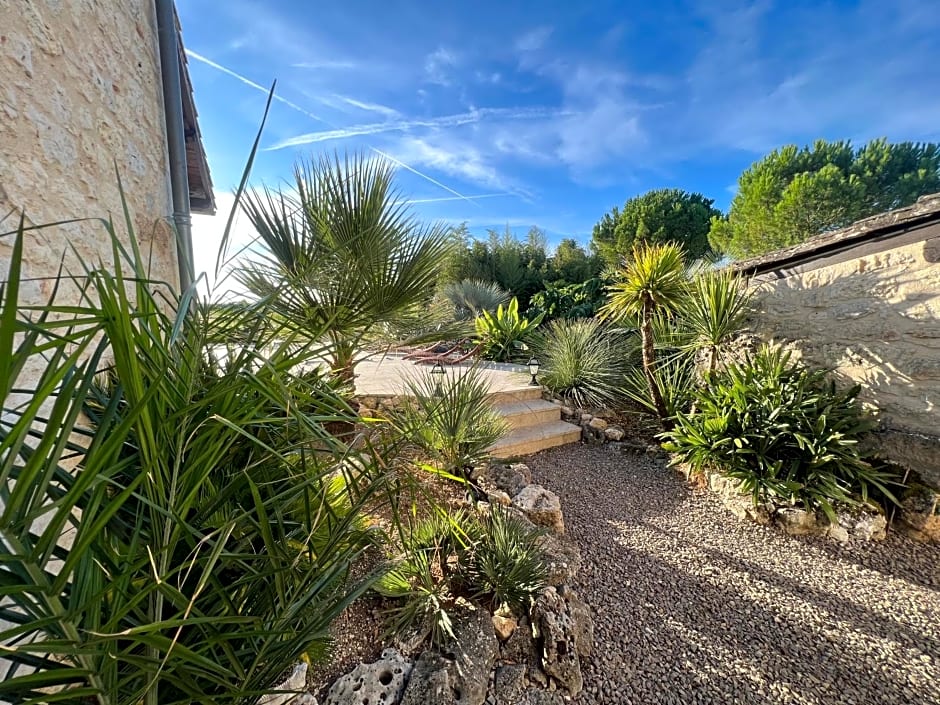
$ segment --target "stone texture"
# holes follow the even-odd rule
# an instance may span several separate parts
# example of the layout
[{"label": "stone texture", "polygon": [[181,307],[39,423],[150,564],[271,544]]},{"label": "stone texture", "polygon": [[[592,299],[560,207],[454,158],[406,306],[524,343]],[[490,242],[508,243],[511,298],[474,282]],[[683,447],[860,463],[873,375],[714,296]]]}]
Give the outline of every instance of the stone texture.
[{"label": "stone texture", "polygon": [[928,487],[921,485],[914,485],[906,491],[901,503],[901,509],[899,517],[899,524],[904,532],[917,540],[936,543],[940,543],[940,493]]},{"label": "stone texture", "polygon": [[322,705],[375,705],[381,703],[399,703],[414,666],[394,649],[385,649],[379,660],[370,664],[360,664],[352,671],[338,679],[330,688]]},{"label": "stone texture", "polygon": [[518,625],[516,619],[509,615],[498,615],[493,615],[492,620],[495,633],[497,637],[500,641],[506,641],[512,636]]},{"label": "stone texture", "polygon": [[531,482],[531,475],[527,474],[527,467],[520,463],[515,464],[491,463],[473,471],[472,480],[485,491],[498,491],[503,492],[512,498]]},{"label": "stone texture", "polygon": [[307,664],[302,662],[294,667],[291,673],[285,681],[277,686],[277,690],[292,691],[283,693],[271,694],[263,696],[258,700],[258,705],[293,705],[298,704],[302,695],[298,695],[299,692],[304,690],[306,684],[307,668]]},{"label": "stone texture", "polygon": [[533,622],[537,641],[541,649],[541,665],[545,673],[553,678],[573,696],[577,695],[582,690],[583,684],[575,633],[576,628],[567,602],[554,587],[547,587],[535,602],[532,609]]},{"label": "stone texture", "polygon": [[594,416],[588,423],[588,427],[596,431],[605,431],[608,427],[607,421],[602,418]]},{"label": "stone texture", "polygon": [[549,585],[556,586],[571,582],[581,568],[581,555],[577,545],[564,537],[550,533],[546,533],[539,540],[539,545],[544,554],[544,558],[547,569],[547,581]]},{"label": "stone texture", "polygon": [[776,510],[774,520],[783,531],[791,535],[820,535],[826,533],[827,529],[826,525],[819,522],[814,512],[794,507],[784,507]]},{"label": "stone texture", "polygon": [[833,370],[836,378],[862,385],[861,400],[880,409],[880,419],[886,434],[877,437],[886,458],[929,476],[940,486],[940,455],[922,452],[926,446],[939,447],[935,405],[940,397],[940,276],[940,238],[933,238],[775,280],[760,281],[756,330],[766,338],[793,343],[808,363]]},{"label": "stone texture", "polygon": [[509,639],[500,646],[499,657],[500,661],[507,664],[530,665],[538,664],[539,658],[533,639],[531,624],[527,617],[519,618],[517,627]]},{"label": "stone texture", "polygon": [[591,609],[572,588],[566,586],[558,588],[558,592],[566,601],[573,626],[572,630],[578,655],[581,660],[589,659],[593,655],[594,639],[594,624]]},{"label": "stone texture", "polygon": [[[465,603],[456,610],[453,619],[454,636],[441,652],[427,650],[419,657],[401,700],[401,705],[451,705],[457,701],[462,705],[483,705],[489,685],[491,672],[499,652],[498,643],[489,613],[481,608],[474,608]],[[370,701],[381,704],[389,701]]]},{"label": "stone texture", "polygon": [[503,506],[511,506],[511,499],[508,493],[504,491],[496,489],[487,492],[487,500],[492,504],[497,504]]},{"label": "stone texture", "polygon": [[559,496],[539,485],[527,485],[513,497],[512,505],[521,511],[536,525],[547,527],[558,533],[564,533],[564,525]]},{"label": "stone texture", "polygon": [[495,670],[493,691],[496,701],[500,705],[510,705],[519,702],[526,685],[526,666],[513,664],[499,667]]},{"label": "stone texture", "polygon": [[608,441],[618,442],[623,440],[625,433],[624,429],[618,426],[608,426],[604,432],[605,436]]}]

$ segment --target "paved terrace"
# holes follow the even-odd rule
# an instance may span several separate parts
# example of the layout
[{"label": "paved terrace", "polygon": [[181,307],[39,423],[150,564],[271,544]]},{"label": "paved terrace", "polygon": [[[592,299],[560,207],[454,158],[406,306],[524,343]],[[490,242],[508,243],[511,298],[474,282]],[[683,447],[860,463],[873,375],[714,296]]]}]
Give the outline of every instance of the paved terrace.
[{"label": "paved terrace", "polygon": [[[411,360],[405,360],[403,354],[391,353],[385,355],[377,354],[357,364],[355,385],[357,396],[391,396],[401,394],[405,391],[405,381],[430,372],[432,366],[428,364],[417,364]],[[524,366],[500,363],[481,362],[476,363],[489,383],[491,393],[521,391],[529,388],[530,376]],[[464,374],[470,368],[471,364],[444,365],[445,372],[448,376]]]}]

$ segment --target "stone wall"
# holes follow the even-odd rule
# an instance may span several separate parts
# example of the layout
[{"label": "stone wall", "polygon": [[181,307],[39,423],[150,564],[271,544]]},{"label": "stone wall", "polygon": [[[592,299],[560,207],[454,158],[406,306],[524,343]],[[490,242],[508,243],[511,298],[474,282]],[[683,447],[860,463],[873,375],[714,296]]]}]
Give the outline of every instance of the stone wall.
[{"label": "stone wall", "polygon": [[[145,251],[152,251],[152,275],[177,286],[178,275],[174,234],[163,219],[171,214],[156,20],[153,0],[127,0],[117,3],[94,0],[5,0],[0,3],[0,168],[0,233],[15,229],[20,209],[31,225],[70,219],[113,215],[124,227],[115,168],[119,171],[136,231]],[[84,259],[112,261],[109,239],[99,223],[83,222],[31,233],[27,247],[26,276],[37,278],[54,276],[64,253],[67,266],[74,270],[75,259],[69,248],[74,247]],[[31,303],[47,300],[52,282],[35,282],[24,293]],[[10,238],[0,239],[0,280],[6,275],[10,252]]]},{"label": "stone wall", "polygon": [[845,381],[863,385],[862,400],[880,409],[880,419],[885,432],[879,439],[884,455],[918,472],[932,484],[940,486],[940,300],[940,239],[936,237],[814,269],[809,268],[781,279],[756,278],[760,293],[760,313],[757,323],[758,332],[775,340],[793,342],[809,363],[834,369],[835,375]]}]

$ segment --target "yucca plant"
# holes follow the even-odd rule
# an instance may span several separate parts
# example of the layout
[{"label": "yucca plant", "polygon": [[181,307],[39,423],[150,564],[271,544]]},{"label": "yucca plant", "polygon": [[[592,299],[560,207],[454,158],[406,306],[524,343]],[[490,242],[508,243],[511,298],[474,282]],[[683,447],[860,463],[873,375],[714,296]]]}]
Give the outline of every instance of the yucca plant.
[{"label": "yucca plant", "polygon": [[534,339],[533,348],[541,363],[540,380],[542,385],[563,399],[581,408],[610,405],[620,399],[623,378],[635,367],[636,345],[631,344],[631,336],[623,331],[611,328],[597,319],[584,319],[570,320],[558,319],[548,324]]},{"label": "yucca plant", "polygon": [[664,428],[669,429],[672,424],[659,381],[655,375],[656,365],[654,319],[658,316],[668,315],[675,311],[681,301],[686,289],[686,267],[683,249],[674,243],[653,245],[642,243],[634,247],[630,257],[619,274],[619,279],[610,288],[610,296],[601,314],[616,321],[638,317],[641,342],[642,366],[654,408]]},{"label": "yucca plant", "polygon": [[752,294],[736,274],[729,269],[702,272],[692,279],[687,295],[681,305],[680,316],[690,335],[689,347],[696,350],[705,350],[708,356],[707,372],[713,374],[722,351],[744,326],[750,310]]},{"label": "yucca plant", "polygon": [[489,448],[508,431],[507,425],[489,402],[489,385],[479,368],[456,368],[439,383],[428,372],[406,382],[408,401],[393,412],[392,422],[403,438],[415,445],[429,458],[438,470],[469,484],[471,468],[488,457]]},{"label": "yucca plant", "polygon": [[731,364],[694,393],[696,413],[676,412],[676,428],[663,434],[666,449],[676,454],[676,462],[688,462],[695,471],[716,471],[740,482],[741,489],[752,494],[755,503],[766,500],[823,510],[834,522],[835,506],[869,502],[873,490],[890,501],[895,501],[890,488],[898,478],[872,463],[861,449],[860,441],[873,425],[872,419],[864,414],[857,401],[859,386],[840,391],[822,370],[810,370],[791,360],[790,354],[777,347],[766,346],[740,364]]},{"label": "yucca plant", "polygon": [[520,314],[518,299],[513,297],[506,307],[499,305],[494,313],[484,310],[475,320],[477,339],[481,347],[481,354],[484,358],[497,361],[507,362],[524,357],[524,350],[544,315],[540,314],[530,320]]}]

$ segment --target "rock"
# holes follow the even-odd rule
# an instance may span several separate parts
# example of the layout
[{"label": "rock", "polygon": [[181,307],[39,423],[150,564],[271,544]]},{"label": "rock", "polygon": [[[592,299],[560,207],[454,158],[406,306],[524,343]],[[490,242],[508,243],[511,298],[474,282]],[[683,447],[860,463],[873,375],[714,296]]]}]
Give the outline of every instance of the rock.
[{"label": "rock", "polygon": [[526,665],[512,665],[499,666],[495,671],[493,691],[498,705],[513,705],[519,703],[526,684]]},{"label": "rock", "polygon": [[580,414],[572,408],[568,406],[563,405],[560,410],[562,420],[568,421],[572,420],[576,418],[580,418]]},{"label": "rock", "polygon": [[567,603],[573,626],[573,632],[575,639],[575,644],[579,658],[583,660],[591,657],[594,644],[594,623],[590,608],[569,586],[558,590]]},{"label": "rock", "polygon": [[533,638],[531,624],[525,616],[518,620],[517,627],[512,634],[500,647],[499,657],[502,662],[510,664],[527,665],[534,665],[538,663],[539,657]]},{"label": "rock", "polygon": [[820,535],[826,533],[828,529],[826,525],[818,522],[815,512],[795,507],[783,507],[776,510],[775,519],[777,523],[788,535]]},{"label": "rock", "polygon": [[580,423],[583,425],[589,425],[593,418],[594,418],[592,414],[588,413],[581,413],[579,419]]},{"label": "rock", "polygon": [[862,515],[856,518],[854,525],[849,532],[852,537],[864,541],[879,541],[886,539],[886,532],[887,522],[885,518],[882,514],[874,512],[864,512]]},{"label": "rock", "polygon": [[288,705],[318,705],[317,699],[310,693],[306,693],[292,700]]},{"label": "rock", "polygon": [[265,695],[258,699],[258,705],[295,705],[303,695],[297,695],[304,690],[306,685],[307,667],[306,663],[301,662],[295,665],[291,673],[286,680],[278,685],[275,689],[289,692]]},{"label": "rock", "polygon": [[739,483],[718,473],[712,473],[707,476],[707,482],[710,489],[720,496],[725,507],[740,519],[754,522],[761,525],[767,525],[771,523],[773,517],[774,507],[767,503],[755,504],[751,495],[747,493],[741,492]]},{"label": "rock", "polygon": [[828,527],[827,536],[841,543],[847,543],[849,540],[849,534],[847,529],[837,522],[836,524],[832,524]]},{"label": "rock", "polygon": [[608,427],[608,423],[603,419],[599,417],[595,416],[588,423],[589,428],[593,429],[597,431],[605,431]]},{"label": "rock", "polygon": [[581,568],[582,561],[580,551],[577,545],[561,536],[549,533],[545,533],[539,540],[539,546],[543,553],[547,571],[547,581],[549,585],[555,586],[570,583]]},{"label": "rock", "polygon": [[564,532],[564,525],[559,496],[539,485],[527,485],[513,497],[512,506],[522,511],[530,521],[539,526],[545,526],[560,534]]},{"label": "rock", "polygon": [[577,648],[574,622],[567,602],[554,587],[549,587],[544,590],[536,601],[532,609],[534,632],[541,651],[541,662],[544,672],[556,680],[573,696],[578,695],[584,686],[580,666],[580,660]]},{"label": "rock", "polygon": [[625,431],[619,426],[610,426],[605,429],[604,433],[607,440],[610,441],[617,442],[622,441],[625,435]]},{"label": "rock", "polygon": [[400,701],[413,667],[411,663],[403,658],[396,649],[387,649],[382,652],[380,660],[370,664],[359,664],[349,673],[339,678],[329,690],[323,705],[360,705],[382,703],[394,704]]},{"label": "rock", "polygon": [[902,496],[899,527],[910,537],[920,541],[940,543],[940,493],[926,486],[914,484]]},{"label": "rock", "polygon": [[497,615],[492,616],[493,625],[497,638],[501,641],[505,641],[509,639],[518,626],[517,622],[512,616]]},{"label": "rock", "polygon": [[487,492],[500,491],[506,493],[511,499],[531,482],[531,475],[525,465],[521,464],[507,465],[499,463],[491,463],[476,470],[472,473],[471,478],[480,488]]},{"label": "rock", "polygon": [[527,689],[517,701],[513,701],[513,705],[551,705],[564,705],[565,699],[557,692],[551,692],[539,689]]},{"label": "rock", "polygon": [[490,503],[508,507],[512,503],[509,494],[504,491],[496,489],[498,490],[492,490],[487,493],[487,498]]},{"label": "rock", "polygon": [[527,465],[523,463],[513,463],[508,466],[512,471],[522,475],[527,485],[532,483],[532,475],[531,471]]},{"label": "rock", "polygon": [[[490,615],[481,608],[476,608],[465,602],[457,608],[452,616],[454,638],[448,640],[441,653],[431,650],[424,652],[419,658],[401,700],[401,705],[451,705],[458,701],[463,705],[483,705],[489,684],[490,675],[498,653],[498,644]],[[392,701],[385,700],[379,701],[370,700],[371,705],[394,705]]]}]

